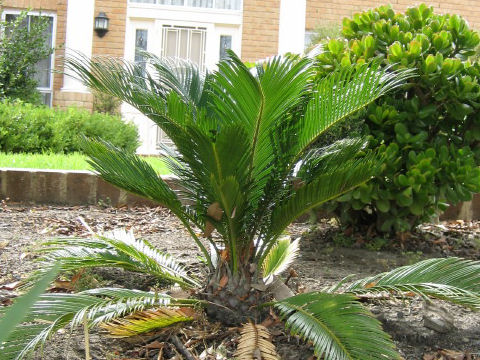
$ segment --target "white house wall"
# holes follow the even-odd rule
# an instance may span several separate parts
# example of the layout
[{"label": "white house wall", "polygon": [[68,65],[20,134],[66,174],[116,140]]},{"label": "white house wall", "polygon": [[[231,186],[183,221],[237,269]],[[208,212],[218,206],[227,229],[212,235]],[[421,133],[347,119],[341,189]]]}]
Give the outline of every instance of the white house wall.
[{"label": "white house wall", "polygon": [[[79,52],[91,58],[92,53],[94,14],[95,2],[94,0],[69,0],[67,7],[66,36],[65,48],[66,56]],[[62,91],[71,92],[86,92],[87,90],[85,86],[79,81],[69,75],[68,71],[65,72]]]},{"label": "white house wall", "polygon": [[284,54],[288,52],[295,53],[303,53],[304,48],[306,13],[306,0],[281,0],[280,10],[279,33],[278,54]]}]

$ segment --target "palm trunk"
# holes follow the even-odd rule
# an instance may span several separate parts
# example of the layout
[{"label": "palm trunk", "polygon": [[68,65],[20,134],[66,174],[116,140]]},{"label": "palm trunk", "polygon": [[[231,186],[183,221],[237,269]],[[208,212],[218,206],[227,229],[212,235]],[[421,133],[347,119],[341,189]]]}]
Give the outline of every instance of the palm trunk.
[{"label": "palm trunk", "polygon": [[212,275],[204,292],[204,298],[211,303],[207,308],[207,314],[213,319],[221,322],[227,325],[238,325],[250,319],[256,321],[261,321],[262,315],[262,311],[257,306],[265,301],[266,293],[259,290],[259,284],[263,284],[262,281],[254,276],[255,272],[252,268],[251,264],[241,265],[236,275],[233,275],[227,262],[220,262],[216,270]]}]

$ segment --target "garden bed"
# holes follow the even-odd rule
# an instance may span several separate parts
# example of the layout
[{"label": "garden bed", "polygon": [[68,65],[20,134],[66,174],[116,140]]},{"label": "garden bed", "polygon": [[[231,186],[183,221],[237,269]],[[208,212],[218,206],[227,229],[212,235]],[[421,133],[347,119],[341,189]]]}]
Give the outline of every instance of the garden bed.
[{"label": "garden bed", "polygon": [[[88,233],[78,220],[79,215],[96,231],[107,230],[120,227],[132,228],[139,237],[146,238],[161,249],[167,250],[193,268],[199,268],[198,252],[179,222],[167,211],[161,208],[138,208],[133,210],[114,208],[92,207],[35,207],[15,206],[4,203],[0,213],[0,293],[15,293],[9,287],[35,268],[34,251],[42,240],[57,236],[87,236]],[[360,278],[401,265],[412,263],[426,257],[454,255],[458,249],[468,249],[461,254],[480,260],[480,254],[475,244],[479,229],[478,223],[445,223],[439,224],[452,231],[447,232],[437,227],[427,229],[421,253],[405,248],[398,244],[388,251],[370,251],[359,248],[338,248],[333,239],[338,230],[327,222],[314,227],[303,224],[292,225],[289,229],[293,236],[302,236],[300,261],[294,266],[302,282],[291,281],[292,286],[300,290],[319,290],[336,282],[348,274],[354,273]],[[444,334],[424,327],[425,304],[419,299],[401,301],[390,299],[381,303],[371,302],[370,309],[383,323],[385,328],[393,337],[403,357],[408,360],[423,359],[424,354],[432,354],[439,349],[454,350],[471,354],[480,352],[480,315],[459,307],[441,304],[454,318],[456,329]],[[94,330],[91,336],[91,349],[94,359],[157,359],[161,347],[164,359],[180,359],[169,339],[169,333],[161,333],[127,341],[110,339]],[[217,359],[233,359],[231,351],[238,339],[235,331],[222,328],[215,324],[208,328],[200,321],[187,327],[179,337],[183,340],[209,336],[205,342],[199,341],[191,351],[199,355],[199,359],[209,359],[214,357],[200,356],[206,347],[217,348],[222,342],[227,352],[226,356]],[[76,331],[71,332],[67,330],[56,336],[56,340],[48,343],[44,350],[43,359],[61,359],[79,360],[85,358],[82,332]],[[100,270],[86,276],[79,286],[83,288],[91,286],[121,286],[147,289],[155,284],[147,277],[111,270]],[[287,334],[279,327],[274,327],[277,349],[283,359],[310,359],[312,354],[310,346]],[[475,359],[473,355],[464,359]]]}]

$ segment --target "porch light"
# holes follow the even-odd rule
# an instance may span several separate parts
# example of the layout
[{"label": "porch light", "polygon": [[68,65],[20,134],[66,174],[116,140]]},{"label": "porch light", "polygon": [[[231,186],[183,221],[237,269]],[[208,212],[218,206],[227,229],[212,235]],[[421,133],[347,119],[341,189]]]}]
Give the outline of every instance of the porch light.
[{"label": "porch light", "polygon": [[106,16],[105,12],[100,12],[95,18],[94,29],[99,37],[103,37],[108,31],[109,22],[109,18]]}]

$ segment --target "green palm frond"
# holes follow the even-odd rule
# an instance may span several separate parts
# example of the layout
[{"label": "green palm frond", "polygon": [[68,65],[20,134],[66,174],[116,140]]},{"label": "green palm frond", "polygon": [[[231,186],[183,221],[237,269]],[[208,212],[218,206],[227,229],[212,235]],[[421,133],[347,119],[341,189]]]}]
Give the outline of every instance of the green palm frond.
[{"label": "green palm frond", "polygon": [[308,183],[316,179],[316,177],[325,173],[331,172],[332,170],[344,167],[346,163],[349,163],[358,156],[360,152],[364,149],[368,142],[366,138],[346,138],[335,142],[332,144],[319,148],[313,148],[303,157],[298,169],[298,171],[295,175],[304,182]]},{"label": "green palm frond", "polygon": [[400,359],[388,334],[383,331],[380,324],[356,299],[353,295],[343,294],[331,294],[315,292],[297,295],[274,304],[274,306],[280,313],[291,333],[312,342],[316,356],[328,360],[379,359]]},{"label": "green palm frond", "polygon": [[378,171],[382,160],[372,155],[365,157],[340,164],[329,171],[317,176],[314,180],[295,191],[291,196],[286,198],[276,206],[271,215],[271,223],[269,227],[270,235],[273,238],[278,237],[287,226],[305,212],[318,206],[325,202],[333,199],[351,190],[361,184],[369,180]]},{"label": "green palm frond", "polygon": [[86,320],[90,326],[95,326],[105,322],[109,322],[132,313],[156,307],[180,306],[194,306],[196,301],[173,299],[167,295],[149,292],[110,288],[82,292],[78,294],[43,294],[33,306],[24,320],[24,324],[17,325],[15,329],[7,339],[7,342],[0,346],[1,353],[4,360],[23,359],[42,345],[60,329],[69,326],[78,326]]},{"label": "green palm frond", "polygon": [[130,154],[102,141],[96,140],[82,141],[82,149],[90,158],[89,162],[92,166],[100,175],[105,180],[119,187],[136,194],[157,202],[169,208],[175,213],[180,213],[181,203],[172,189],[160,178],[151,165],[134,154]]},{"label": "green palm frond", "polygon": [[[54,279],[58,272],[58,267],[56,266],[51,268],[42,276],[31,290],[16,300],[14,304],[0,317],[0,329],[3,329],[0,333],[0,351],[3,343],[14,329],[24,320],[31,308],[48,286]],[[1,314],[4,311],[0,311]]]},{"label": "green palm frond", "polygon": [[448,258],[430,259],[419,262],[413,265],[404,266],[385,273],[359,280],[347,287],[344,291],[355,294],[362,294],[380,292],[395,292],[400,294],[413,293],[425,297],[432,297],[441,299],[469,307],[476,310],[480,310],[480,262],[452,257]]},{"label": "green palm frond", "polygon": [[275,57],[262,65],[262,71],[257,74],[262,91],[263,101],[261,112],[256,120],[253,136],[253,153],[252,166],[254,170],[254,178],[258,180],[262,179],[261,173],[270,165],[275,154],[272,148],[272,141],[271,137],[275,135],[277,129],[282,126],[295,108],[305,101],[303,97],[310,91],[311,82],[309,80],[313,73],[313,69],[310,59],[304,58],[298,61],[290,58]]},{"label": "green palm frond", "polygon": [[161,252],[144,240],[136,239],[131,231],[116,230],[103,236],[96,235],[88,239],[76,238],[62,238],[49,241],[45,243],[45,247],[41,250],[44,254],[40,259],[42,266],[31,278],[27,280],[27,284],[31,284],[48,269],[49,265],[53,263],[58,263],[61,271],[73,271],[88,267],[116,267],[131,271],[144,273],[172,283],[177,283],[184,287],[200,287],[198,281],[188,274],[184,267],[175,260],[171,255]]},{"label": "green palm frond", "polygon": [[299,251],[299,238],[292,242],[289,236],[284,238],[280,238],[273,247],[272,247],[261,265],[262,266],[264,282],[269,283],[271,279],[275,276],[280,274],[284,271],[291,265],[298,255]]},{"label": "green palm frond", "polygon": [[194,311],[188,308],[184,309],[178,308],[157,308],[136,312],[125,317],[115,319],[109,322],[101,324],[100,327],[106,330],[114,337],[129,337],[145,333],[153,330],[167,327],[180,322],[186,322],[194,320]]},{"label": "green palm frond", "polygon": [[190,61],[178,58],[159,57],[151,53],[143,52],[142,55],[147,59],[147,63],[154,69],[154,78],[158,91],[163,91],[165,96],[171,91],[181,95],[182,99],[187,103],[192,102],[199,105],[201,102],[206,79],[208,74],[202,74],[198,66]]},{"label": "green palm frond", "polygon": [[386,93],[403,85],[406,80],[414,76],[414,72],[410,70],[402,70],[394,71],[390,69],[381,69],[380,65],[367,64],[360,67],[347,67],[320,81],[312,98],[308,104],[300,131],[297,153],[302,155],[318,137],[333,125],[355,113]]}]

